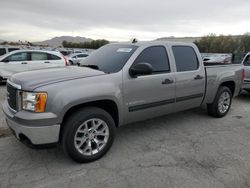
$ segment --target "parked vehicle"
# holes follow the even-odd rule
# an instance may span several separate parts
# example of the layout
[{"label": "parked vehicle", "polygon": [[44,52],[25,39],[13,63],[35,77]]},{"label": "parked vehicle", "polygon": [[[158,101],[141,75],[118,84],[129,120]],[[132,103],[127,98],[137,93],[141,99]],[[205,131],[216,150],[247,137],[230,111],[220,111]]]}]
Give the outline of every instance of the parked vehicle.
[{"label": "parked vehicle", "polygon": [[244,64],[245,74],[245,78],[243,82],[242,88],[247,91],[250,92],[250,52],[246,54],[242,62],[243,66]]},{"label": "parked vehicle", "polygon": [[37,69],[41,69],[45,68],[63,66],[68,65],[68,62],[64,56],[58,52],[51,51],[33,50],[18,50],[10,53],[0,58],[0,82],[6,81],[11,75],[20,72],[32,70]]},{"label": "parked vehicle", "polygon": [[88,55],[89,54],[83,53],[73,53],[75,54],[70,54],[68,57],[69,63],[72,65],[77,65],[81,60],[85,59]]},{"label": "parked vehicle", "polygon": [[202,53],[202,55],[203,61],[205,65],[223,64],[232,64],[232,54],[225,54],[209,53]]},{"label": "parked vehicle", "polygon": [[0,46],[0,56],[2,56],[6,54],[16,50],[20,50],[20,48],[18,47],[10,47]]},{"label": "parked vehicle", "polygon": [[205,105],[207,105],[208,113],[215,117],[224,117],[230,109],[233,96],[237,96],[241,88],[243,72],[242,65],[217,65],[204,67],[202,59],[197,47],[191,43],[181,43],[153,41],[155,42],[121,43],[115,43],[106,45],[94,52],[81,63],[81,67],[72,66],[68,67],[54,68],[49,70],[39,70],[16,74],[9,79],[7,84],[8,98],[3,105],[3,110],[6,116],[7,123],[19,140],[27,142],[33,146],[43,144],[60,143],[64,151],[73,159],[78,162],[88,162],[96,160],[103,156],[110,148],[114,140],[116,128],[123,125]]}]

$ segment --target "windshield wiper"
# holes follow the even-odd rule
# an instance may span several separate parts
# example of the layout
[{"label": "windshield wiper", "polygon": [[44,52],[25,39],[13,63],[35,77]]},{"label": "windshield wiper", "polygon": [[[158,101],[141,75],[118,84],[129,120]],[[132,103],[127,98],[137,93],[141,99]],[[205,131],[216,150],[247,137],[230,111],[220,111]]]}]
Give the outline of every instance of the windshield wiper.
[{"label": "windshield wiper", "polygon": [[80,65],[80,67],[86,67],[91,68],[96,70],[100,70],[98,66],[96,65]]}]

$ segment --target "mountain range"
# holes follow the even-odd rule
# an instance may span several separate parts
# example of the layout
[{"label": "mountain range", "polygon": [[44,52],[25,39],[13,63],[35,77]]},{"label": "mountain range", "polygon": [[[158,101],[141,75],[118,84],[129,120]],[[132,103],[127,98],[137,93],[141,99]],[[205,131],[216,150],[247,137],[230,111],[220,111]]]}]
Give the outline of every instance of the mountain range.
[{"label": "mountain range", "polygon": [[32,42],[35,44],[42,45],[46,45],[54,47],[62,46],[62,42],[64,41],[78,43],[83,42],[81,43],[85,42],[89,42],[93,40],[93,39],[77,36],[76,37],[68,36],[62,36],[58,37],[55,37],[51,39],[39,42]]}]

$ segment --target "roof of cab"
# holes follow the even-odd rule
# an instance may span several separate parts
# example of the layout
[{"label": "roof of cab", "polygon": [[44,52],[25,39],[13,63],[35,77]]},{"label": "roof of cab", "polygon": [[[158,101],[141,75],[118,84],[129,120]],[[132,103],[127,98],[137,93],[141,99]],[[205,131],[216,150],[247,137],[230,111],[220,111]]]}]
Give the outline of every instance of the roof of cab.
[{"label": "roof of cab", "polygon": [[174,45],[182,45],[191,46],[195,46],[195,44],[190,42],[178,42],[170,41],[164,40],[166,41],[162,41],[158,40],[160,41],[143,41],[133,42],[135,43],[131,42],[124,42],[110,43],[111,45],[114,44],[121,44],[128,45],[143,46],[158,45],[167,45],[165,44]]}]

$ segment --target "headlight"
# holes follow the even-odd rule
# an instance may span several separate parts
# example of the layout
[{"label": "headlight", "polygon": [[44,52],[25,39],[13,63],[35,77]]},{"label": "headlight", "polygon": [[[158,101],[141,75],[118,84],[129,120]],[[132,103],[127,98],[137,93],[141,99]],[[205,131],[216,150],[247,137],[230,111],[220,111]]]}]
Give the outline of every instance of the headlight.
[{"label": "headlight", "polygon": [[22,108],[23,110],[27,110],[35,112],[43,112],[45,111],[45,107],[47,98],[47,93],[40,93],[26,92],[22,92]]}]

